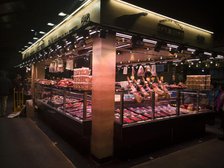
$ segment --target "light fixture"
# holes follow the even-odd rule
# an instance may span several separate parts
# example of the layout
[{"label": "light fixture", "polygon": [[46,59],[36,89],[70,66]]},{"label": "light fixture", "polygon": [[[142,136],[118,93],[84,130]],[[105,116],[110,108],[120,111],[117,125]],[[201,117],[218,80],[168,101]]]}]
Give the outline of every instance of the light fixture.
[{"label": "light fixture", "polygon": [[55,24],[48,22],[50,23],[47,23],[48,26],[54,26]]},{"label": "light fixture", "polygon": [[152,44],[156,44],[157,42],[158,41],[147,39],[143,39],[143,42]]},{"label": "light fixture", "polygon": [[176,45],[172,44],[168,44],[166,45],[170,48],[174,48],[177,49],[179,47]]},{"label": "light fixture", "polygon": [[39,39],[37,37],[33,37],[34,41],[35,40]]},{"label": "light fixture", "polygon": [[31,32],[34,32],[36,30],[32,29],[31,28]]},{"label": "light fixture", "polygon": [[58,15],[58,16],[62,16],[63,17],[67,15],[66,13],[62,12],[61,11]]},{"label": "light fixture", "polygon": [[28,44],[34,44],[32,42],[28,42]]},{"label": "light fixture", "polygon": [[216,55],[218,56],[215,58],[222,59],[224,58],[224,56],[220,55]]},{"label": "light fixture", "polygon": [[89,34],[92,35],[98,32],[96,31],[90,31]]},{"label": "light fixture", "polygon": [[196,50],[197,49],[187,48],[187,51],[194,53]]},{"label": "light fixture", "polygon": [[206,55],[212,56],[212,53],[208,52],[204,52],[205,56]]},{"label": "light fixture", "polygon": [[41,31],[38,32],[41,34],[45,34],[45,32]]},{"label": "light fixture", "polygon": [[61,22],[52,28],[52,29],[39,39],[37,41],[24,51],[23,50],[23,54],[24,54],[33,47],[37,45],[38,42],[42,40],[48,35],[54,31],[64,23],[70,19],[71,19],[72,15],[73,16],[85,6],[86,6],[92,2],[92,0],[88,0],[86,1],[79,7]]},{"label": "light fixture", "polygon": [[121,33],[116,33],[116,36],[119,37],[124,38],[131,39],[132,37],[133,36]]}]

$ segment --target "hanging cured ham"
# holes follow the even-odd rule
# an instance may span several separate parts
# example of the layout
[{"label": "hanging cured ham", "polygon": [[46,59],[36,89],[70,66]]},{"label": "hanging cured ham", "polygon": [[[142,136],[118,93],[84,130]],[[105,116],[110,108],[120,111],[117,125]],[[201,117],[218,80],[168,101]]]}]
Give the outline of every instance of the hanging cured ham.
[{"label": "hanging cured ham", "polygon": [[139,66],[138,73],[137,71],[137,76],[140,77],[144,76],[145,74],[143,66]]},{"label": "hanging cured ham", "polygon": [[123,75],[127,75],[128,71],[128,69],[126,65],[123,69]]},{"label": "hanging cured ham", "polygon": [[151,72],[152,76],[157,76],[156,71],[156,65],[154,64],[152,65],[151,66]]},{"label": "hanging cured ham", "polygon": [[135,70],[134,66],[132,66],[131,79],[134,79],[135,77]]},{"label": "hanging cured ham", "polygon": [[57,72],[63,72],[64,70],[64,63],[62,59],[60,57],[58,60]]},{"label": "hanging cured ham", "polygon": [[66,69],[69,70],[73,70],[74,68],[74,61],[72,56],[69,56],[66,61]]}]

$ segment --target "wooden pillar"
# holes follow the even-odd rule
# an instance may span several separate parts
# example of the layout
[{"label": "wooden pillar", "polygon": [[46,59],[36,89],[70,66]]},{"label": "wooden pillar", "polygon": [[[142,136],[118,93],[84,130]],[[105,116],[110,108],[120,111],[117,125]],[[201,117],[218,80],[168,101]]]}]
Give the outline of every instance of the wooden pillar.
[{"label": "wooden pillar", "polygon": [[92,85],[92,126],[91,149],[91,153],[95,158],[100,160],[108,158],[113,155],[113,141],[114,119],[114,106],[115,84],[116,61],[116,57],[115,36],[113,35],[108,35],[104,38],[95,38],[93,44],[92,69],[92,74],[93,78]]},{"label": "wooden pillar", "polygon": [[36,79],[44,79],[45,77],[45,62],[39,62],[37,63],[32,65],[31,72],[31,88],[33,99],[34,97],[34,92],[35,92],[34,88],[34,84]]}]

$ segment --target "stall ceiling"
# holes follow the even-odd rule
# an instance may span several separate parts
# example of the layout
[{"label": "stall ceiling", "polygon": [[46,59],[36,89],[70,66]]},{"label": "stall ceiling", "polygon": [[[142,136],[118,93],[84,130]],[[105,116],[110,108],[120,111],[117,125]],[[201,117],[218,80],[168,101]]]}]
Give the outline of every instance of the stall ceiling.
[{"label": "stall ceiling", "polygon": [[[49,22],[56,24],[58,23],[64,18],[57,15],[62,11],[68,14],[72,12],[78,6],[84,1],[82,0],[21,0],[1,0],[0,5],[0,69],[8,69],[19,63],[21,60],[21,56],[19,52],[25,46],[29,46],[28,42],[33,42],[33,36],[41,37],[40,31],[48,32],[52,27],[46,25]],[[215,1],[204,1],[203,4],[193,0],[183,1],[171,0],[167,1],[165,0],[161,1],[151,0],[153,1],[137,0],[124,0],[126,1],[165,15],[169,16],[206,29],[213,31],[217,34],[222,33],[224,26],[221,20],[217,20],[221,16],[221,6],[219,0],[214,4],[211,3]],[[31,28],[35,30],[34,32],[31,32]],[[220,50],[224,49],[221,46]]]}]

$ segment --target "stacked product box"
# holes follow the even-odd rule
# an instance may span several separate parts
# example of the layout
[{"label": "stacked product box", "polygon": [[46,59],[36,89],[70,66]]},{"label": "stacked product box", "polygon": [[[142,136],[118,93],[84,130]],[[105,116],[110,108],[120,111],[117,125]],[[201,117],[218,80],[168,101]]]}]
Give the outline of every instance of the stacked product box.
[{"label": "stacked product box", "polygon": [[74,69],[74,72],[73,77],[74,83],[73,87],[74,89],[83,90],[91,90],[92,88],[92,76],[90,74],[91,70],[88,68],[76,68],[78,69]]}]

